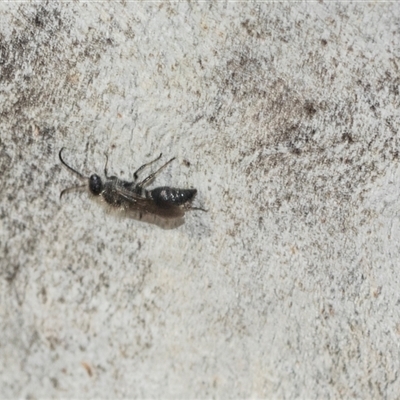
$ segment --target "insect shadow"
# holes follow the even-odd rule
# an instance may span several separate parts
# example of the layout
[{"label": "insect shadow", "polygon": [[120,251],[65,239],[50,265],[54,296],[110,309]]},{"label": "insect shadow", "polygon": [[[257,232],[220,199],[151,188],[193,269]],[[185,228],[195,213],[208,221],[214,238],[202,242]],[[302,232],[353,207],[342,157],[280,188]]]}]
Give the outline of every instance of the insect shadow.
[{"label": "insect shadow", "polygon": [[107,155],[104,170],[105,180],[103,181],[98,174],[93,174],[88,177],[84,176],[66,163],[62,157],[63,147],[59,153],[59,158],[61,162],[66,168],[77,176],[85,184],[64,189],[60,194],[60,198],[71,191],[87,189],[92,196],[99,199],[112,209],[120,211],[124,214],[132,218],[157,225],[165,229],[172,229],[184,224],[184,217],[186,212],[196,210],[205,212],[208,210],[198,207],[193,207],[192,203],[197,193],[197,189],[183,189],[164,186],[148,190],[146,188],[166,166],[176,159],[175,157],[171,159],[154,172],[142,180],[139,180],[139,173],[162,158],[162,153],[154,160],[143,165],[133,173],[134,180],[130,182],[122,180],[114,176],[109,176],[107,170],[108,159]]}]

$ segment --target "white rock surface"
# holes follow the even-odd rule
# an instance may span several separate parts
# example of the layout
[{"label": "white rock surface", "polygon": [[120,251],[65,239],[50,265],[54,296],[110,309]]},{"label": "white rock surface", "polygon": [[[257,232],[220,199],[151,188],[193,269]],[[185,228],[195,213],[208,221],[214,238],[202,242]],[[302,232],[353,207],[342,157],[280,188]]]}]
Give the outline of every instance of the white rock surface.
[{"label": "white rock surface", "polygon": [[[0,398],[28,398],[395,398],[400,393],[399,372],[400,306],[400,222],[399,115],[400,55],[400,3],[225,3],[45,2],[37,4],[5,3],[0,4],[0,293]],[[192,212],[184,225],[172,230],[109,214],[83,192],[58,199],[60,191],[78,181],[59,165],[58,150],[66,146],[65,159],[83,174],[102,173],[105,151],[110,155],[109,171],[129,181],[135,168],[162,152],[165,160],[176,155],[177,161],[158,178],[156,184],[198,188],[197,203],[209,209],[208,213]]]}]

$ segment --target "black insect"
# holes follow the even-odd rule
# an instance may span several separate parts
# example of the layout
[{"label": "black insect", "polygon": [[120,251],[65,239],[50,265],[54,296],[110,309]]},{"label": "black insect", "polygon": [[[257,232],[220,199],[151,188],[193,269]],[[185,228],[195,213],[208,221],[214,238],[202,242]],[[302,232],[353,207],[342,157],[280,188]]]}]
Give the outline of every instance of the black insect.
[{"label": "black insect", "polygon": [[138,182],[138,174],[147,167],[160,159],[162,154],[154,160],[141,166],[134,174],[134,181],[128,182],[120,179],[115,176],[108,176],[107,170],[108,156],[104,169],[104,174],[107,179],[103,182],[99,175],[93,174],[88,178],[83,175],[65,163],[62,157],[63,148],[59,151],[59,156],[61,163],[86,184],[65,189],[60,194],[60,198],[69,191],[87,188],[92,195],[99,197],[112,207],[126,211],[131,211],[137,213],[141,216],[144,214],[151,214],[166,219],[174,219],[183,217],[186,211],[198,210],[207,211],[202,208],[192,206],[192,202],[197,192],[197,189],[185,189],[173,188],[166,186],[160,187],[150,190],[145,189],[167,165],[171,163],[175,158],[173,158],[160,167],[159,169],[144,179]]}]

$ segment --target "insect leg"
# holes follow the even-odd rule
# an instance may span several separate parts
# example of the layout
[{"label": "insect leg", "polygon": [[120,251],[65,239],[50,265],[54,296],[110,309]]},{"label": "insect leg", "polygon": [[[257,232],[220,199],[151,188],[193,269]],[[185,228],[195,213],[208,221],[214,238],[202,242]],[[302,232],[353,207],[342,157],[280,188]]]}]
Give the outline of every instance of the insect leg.
[{"label": "insect leg", "polygon": [[162,157],[162,152],[156,159],[143,165],[137,170],[134,173],[134,180],[136,181],[138,178],[138,173],[142,171],[143,169],[157,161]]},{"label": "insect leg", "polygon": [[107,179],[111,179],[110,178],[107,173],[108,157],[108,156],[109,155],[105,154],[106,160],[104,168],[104,174]]},{"label": "insect leg", "polygon": [[174,157],[167,162],[156,171],[150,175],[142,181],[136,185],[139,187],[144,187],[153,181],[160,172],[169,164],[174,160],[175,160],[175,157]]},{"label": "insect leg", "polygon": [[104,174],[106,178],[107,179],[112,180],[119,179],[115,176],[108,176],[108,172],[107,168],[108,162],[108,155],[106,154],[104,154],[106,158],[106,161],[104,169]]},{"label": "insect leg", "polygon": [[197,210],[205,212],[207,212],[209,211],[200,207],[191,207],[191,206],[184,211],[190,211]]}]

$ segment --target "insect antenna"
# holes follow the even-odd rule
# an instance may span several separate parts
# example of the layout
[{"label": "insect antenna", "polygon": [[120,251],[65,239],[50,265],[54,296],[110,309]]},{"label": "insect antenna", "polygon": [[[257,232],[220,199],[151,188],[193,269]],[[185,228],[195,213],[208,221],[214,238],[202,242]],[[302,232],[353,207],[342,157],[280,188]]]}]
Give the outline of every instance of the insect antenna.
[{"label": "insect antenna", "polygon": [[[62,151],[66,148],[62,147],[59,153],[59,158],[63,165],[78,177],[81,181],[85,180],[89,179],[88,178],[84,176],[80,173],[68,165],[62,158]],[[63,190],[62,194],[64,192]]]},{"label": "insect antenna", "polygon": [[[60,152],[59,153],[59,158],[62,164],[69,170],[73,173],[82,181],[88,181],[88,178],[84,176],[80,173],[71,167],[64,161],[62,157],[62,153],[65,148],[61,148]],[[81,190],[87,187],[87,183],[83,184],[85,185],[81,185],[68,188],[63,190],[60,194],[60,199],[61,199],[63,195],[69,192],[77,190]]]},{"label": "insect antenna", "polygon": [[72,191],[78,190],[82,190],[86,188],[87,185],[79,185],[81,186],[76,186],[65,189],[60,193],[60,199],[61,199],[63,195]]}]

